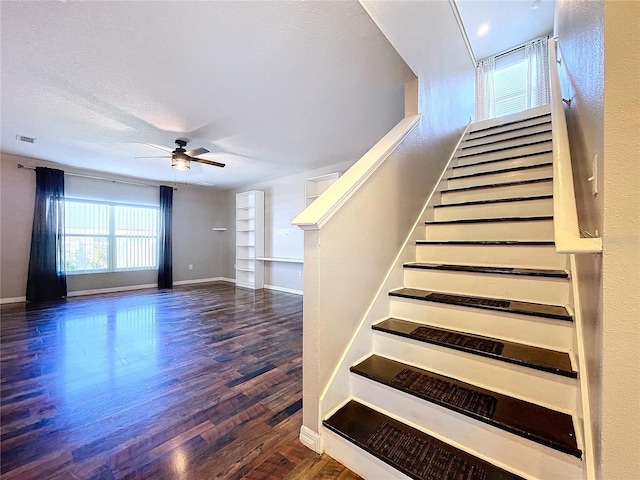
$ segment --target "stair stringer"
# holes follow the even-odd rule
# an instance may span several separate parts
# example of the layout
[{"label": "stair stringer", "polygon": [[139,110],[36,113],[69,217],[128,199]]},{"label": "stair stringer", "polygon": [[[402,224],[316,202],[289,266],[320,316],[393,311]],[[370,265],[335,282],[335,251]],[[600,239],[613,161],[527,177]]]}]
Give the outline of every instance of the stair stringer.
[{"label": "stair stringer", "polygon": [[[365,312],[356,330],[322,392],[319,403],[318,424],[322,426],[322,420],[328,417],[348,400],[351,396],[351,378],[350,367],[371,353],[373,346],[373,340],[372,325],[384,319],[389,315],[390,307],[390,299],[387,292],[403,285],[404,279],[404,263],[415,260],[415,242],[424,236],[424,222],[433,219],[433,205],[440,201],[440,191],[446,187],[447,178],[451,173],[455,157],[472,124],[470,121],[462,133],[438,181],[433,189],[399,251],[389,268],[384,278],[375,294],[371,303]],[[325,451],[324,434],[326,429],[320,426],[320,437],[317,443],[319,452]],[[345,464],[356,471],[358,469]],[[370,456],[363,451],[364,455]]]},{"label": "stair stringer", "polygon": [[572,306],[575,326],[572,351],[576,353],[574,358],[579,374],[578,394],[576,396],[576,403],[574,421],[578,430],[577,434],[582,440],[582,447],[585,466],[583,473],[583,480],[596,480],[595,455],[591,422],[588,369],[585,362],[585,353],[582,312],[579,293],[576,259],[576,254],[569,254],[571,278],[570,306]]}]

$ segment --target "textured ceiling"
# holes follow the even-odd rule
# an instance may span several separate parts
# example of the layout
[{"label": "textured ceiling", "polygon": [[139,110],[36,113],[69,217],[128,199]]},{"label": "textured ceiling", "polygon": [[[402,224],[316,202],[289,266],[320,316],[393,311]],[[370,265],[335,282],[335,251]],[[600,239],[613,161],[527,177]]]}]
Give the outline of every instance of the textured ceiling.
[{"label": "textured ceiling", "polygon": [[555,0],[542,0],[535,10],[531,8],[533,0],[454,0],[457,6],[471,44],[476,59],[481,60],[533,39],[552,33],[554,21]]},{"label": "textured ceiling", "polygon": [[[211,1],[13,2],[3,0],[0,4],[1,28],[1,65],[2,151],[75,166],[155,180],[213,184],[224,189],[348,160],[356,160],[403,116],[403,85],[413,75],[358,2],[273,2]],[[213,152],[202,157],[228,164],[224,169],[193,164],[189,173],[172,171],[169,159],[137,159],[133,157],[163,154],[155,145],[171,148],[176,137],[190,139],[189,148],[204,147]],[[34,145],[16,141],[16,134],[38,138]]]}]

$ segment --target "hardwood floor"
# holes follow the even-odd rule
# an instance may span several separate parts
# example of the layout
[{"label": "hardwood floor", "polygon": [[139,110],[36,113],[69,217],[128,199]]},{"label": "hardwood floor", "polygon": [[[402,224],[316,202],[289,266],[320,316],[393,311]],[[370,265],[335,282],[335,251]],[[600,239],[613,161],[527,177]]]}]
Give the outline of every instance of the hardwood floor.
[{"label": "hardwood floor", "polygon": [[358,479],[357,475],[328,457],[315,454],[297,441],[301,420],[301,389],[302,297],[273,291],[237,289],[231,283],[217,283],[178,287],[171,291],[150,290],[70,299],[64,302],[29,306],[18,304],[1,307],[1,348],[0,475],[2,479],[186,479]]}]

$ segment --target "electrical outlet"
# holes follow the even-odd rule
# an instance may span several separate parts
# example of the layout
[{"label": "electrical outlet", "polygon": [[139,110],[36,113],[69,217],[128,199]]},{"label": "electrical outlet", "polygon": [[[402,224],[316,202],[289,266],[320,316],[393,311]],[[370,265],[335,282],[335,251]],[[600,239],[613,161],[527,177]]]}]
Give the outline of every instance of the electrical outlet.
[{"label": "electrical outlet", "polygon": [[301,277],[302,276],[302,272],[300,269],[298,272],[298,276]]},{"label": "electrical outlet", "polygon": [[188,265],[189,270],[193,270],[193,265],[191,264]]}]

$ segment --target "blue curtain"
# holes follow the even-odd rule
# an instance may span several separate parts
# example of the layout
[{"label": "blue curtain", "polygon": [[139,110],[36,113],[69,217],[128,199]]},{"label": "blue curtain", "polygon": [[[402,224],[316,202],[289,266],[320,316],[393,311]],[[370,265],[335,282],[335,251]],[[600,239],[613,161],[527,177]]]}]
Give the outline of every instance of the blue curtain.
[{"label": "blue curtain", "polygon": [[36,191],[27,286],[26,299],[31,302],[57,300],[66,297],[67,291],[64,250],[64,172],[60,170],[41,167],[36,167]]},{"label": "blue curtain", "polygon": [[172,215],[173,193],[173,188],[168,186],[160,186],[160,216],[159,245],[158,288],[173,288],[172,262]]}]

